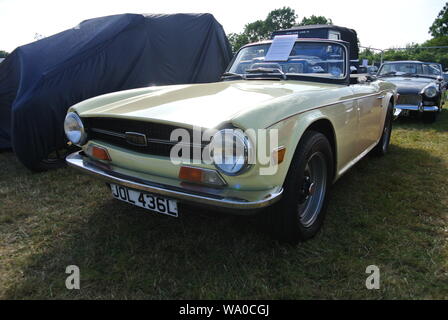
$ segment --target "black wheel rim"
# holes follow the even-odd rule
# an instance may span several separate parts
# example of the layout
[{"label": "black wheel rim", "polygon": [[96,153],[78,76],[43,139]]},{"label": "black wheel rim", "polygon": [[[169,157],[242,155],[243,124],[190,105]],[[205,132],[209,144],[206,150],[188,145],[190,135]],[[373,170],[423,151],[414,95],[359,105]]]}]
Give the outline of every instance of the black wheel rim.
[{"label": "black wheel rim", "polygon": [[326,192],[327,184],[327,164],[324,155],[320,152],[316,152],[309,158],[305,167],[303,180],[300,186],[300,196],[298,208],[299,219],[301,224],[305,227],[309,227],[313,225],[322,209]]}]

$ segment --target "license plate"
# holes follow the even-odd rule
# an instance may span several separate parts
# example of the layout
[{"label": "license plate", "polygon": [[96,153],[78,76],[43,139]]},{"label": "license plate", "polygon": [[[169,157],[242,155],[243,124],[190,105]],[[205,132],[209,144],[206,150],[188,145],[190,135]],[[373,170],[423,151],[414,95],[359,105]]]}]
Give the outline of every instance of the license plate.
[{"label": "license plate", "polygon": [[168,215],[174,217],[178,217],[177,201],[173,200],[164,198],[150,194],[134,190],[120,185],[110,184],[113,197],[117,199],[134,205],[139,207],[158,212],[162,214]]}]

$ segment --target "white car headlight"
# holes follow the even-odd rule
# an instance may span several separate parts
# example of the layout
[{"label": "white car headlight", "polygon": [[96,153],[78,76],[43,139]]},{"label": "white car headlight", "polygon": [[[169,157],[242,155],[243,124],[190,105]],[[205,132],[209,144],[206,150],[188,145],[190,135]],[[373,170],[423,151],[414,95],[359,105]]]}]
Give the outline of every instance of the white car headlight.
[{"label": "white car headlight", "polygon": [[83,124],[80,118],[77,114],[73,112],[69,112],[66,116],[64,123],[64,130],[66,135],[70,142],[76,145],[81,146],[85,144],[87,140],[87,135],[84,128]]},{"label": "white car headlight", "polygon": [[214,164],[217,169],[226,175],[233,176],[243,173],[249,166],[249,156],[252,146],[247,136],[240,130],[229,129],[225,129],[217,132],[213,137],[211,144],[212,155]]},{"label": "white car headlight", "polygon": [[429,87],[424,90],[424,92],[425,96],[429,98],[433,98],[436,97],[437,93],[438,93],[436,88],[434,87]]}]

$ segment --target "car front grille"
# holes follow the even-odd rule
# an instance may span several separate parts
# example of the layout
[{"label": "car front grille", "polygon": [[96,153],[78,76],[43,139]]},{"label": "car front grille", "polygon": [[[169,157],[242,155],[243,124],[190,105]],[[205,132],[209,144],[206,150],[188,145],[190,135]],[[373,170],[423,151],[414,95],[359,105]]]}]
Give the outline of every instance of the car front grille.
[{"label": "car front grille", "polygon": [[400,95],[397,104],[402,105],[413,105],[417,106],[421,104],[422,100],[422,97],[419,95],[415,95],[415,94],[413,95]]},{"label": "car front grille", "polygon": [[[150,155],[169,157],[172,147],[179,142],[170,140],[171,133],[176,129],[180,129],[180,127],[164,124],[136,120],[109,118],[95,118],[87,117],[82,119],[90,139],[105,142],[123,148]],[[147,145],[137,145],[130,143],[126,137],[127,132],[137,133],[146,136]],[[201,153],[206,144],[194,145],[189,143],[190,151],[190,159],[193,159],[194,148],[200,148]],[[194,130],[190,128],[181,128],[187,130],[192,140]],[[179,156],[184,157],[181,153]]]}]

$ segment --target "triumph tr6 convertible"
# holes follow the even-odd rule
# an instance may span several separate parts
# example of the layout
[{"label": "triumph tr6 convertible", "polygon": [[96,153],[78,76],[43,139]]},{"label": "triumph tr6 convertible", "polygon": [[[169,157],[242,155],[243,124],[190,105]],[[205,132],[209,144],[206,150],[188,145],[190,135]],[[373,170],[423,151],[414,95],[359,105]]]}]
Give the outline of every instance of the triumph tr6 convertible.
[{"label": "triumph tr6 convertible", "polygon": [[238,51],[220,82],[214,83],[150,87],[106,94],[78,103],[69,109],[65,122],[65,132],[71,143],[80,146],[82,150],[67,157],[68,164],[84,172],[105,180],[115,198],[140,207],[175,217],[182,213],[184,206],[190,204],[242,214],[262,213],[275,235],[283,241],[294,242],[306,240],[314,236],[323,224],[330,186],[350,168],[370,152],[382,155],[387,153],[391,135],[393,112],[397,97],[395,84],[363,77],[350,78],[349,44],[341,40],[299,39],[288,36],[276,36],[273,40],[246,45]]}]

